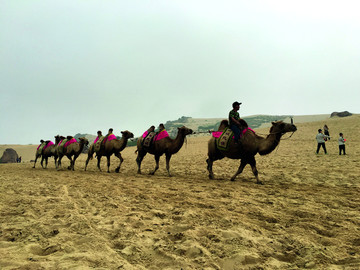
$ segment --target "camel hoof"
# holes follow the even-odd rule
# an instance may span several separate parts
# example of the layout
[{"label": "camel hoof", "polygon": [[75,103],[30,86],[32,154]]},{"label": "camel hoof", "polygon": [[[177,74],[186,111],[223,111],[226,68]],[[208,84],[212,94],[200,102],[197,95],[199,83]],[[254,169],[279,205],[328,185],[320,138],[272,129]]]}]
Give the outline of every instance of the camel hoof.
[{"label": "camel hoof", "polygon": [[231,178],[230,181],[235,181],[235,178]]},{"label": "camel hoof", "polygon": [[117,173],[119,173],[120,169],[121,168],[116,168],[115,171]]},{"label": "camel hoof", "polygon": [[154,172],[150,172],[149,175],[154,175],[156,173]]},{"label": "camel hoof", "polygon": [[261,181],[257,181],[257,184],[259,185],[263,185],[265,184]]}]

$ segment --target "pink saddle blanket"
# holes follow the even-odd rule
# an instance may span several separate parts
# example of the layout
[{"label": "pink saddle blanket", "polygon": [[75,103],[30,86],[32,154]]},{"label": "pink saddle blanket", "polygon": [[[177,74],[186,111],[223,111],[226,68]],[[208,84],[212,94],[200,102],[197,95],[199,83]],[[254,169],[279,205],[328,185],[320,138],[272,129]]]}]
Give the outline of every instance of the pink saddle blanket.
[{"label": "pink saddle blanket", "polygon": [[[154,140],[155,141],[157,141],[167,137],[169,137],[169,135],[167,131],[165,130],[164,130],[159,133],[155,135]],[[143,138],[147,138],[145,137],[150,133],[147,131],[145,131],[142,136]]]},{"label": "pink saddle blanket", "polygon": [[47,142],[49,143],[42,149],[44,150],[50,146],[55,144],[51,141]]},{"label": "pink saddle blanket", "polygon": [[109,141],[116,139],[116,136],[114,134],[110,134],[107,138],[108,142]]},{"label": "pink saddle blanket", "polygon": [[[224,131],[214,131],[216,132],[212,132],[212,136],[215,138],[219,138],[223,132]],[[249,130],[253,132],[254,134],[255,132],[255,131],[249,127],[247,128],[246,128],[243,130],[242,131],[240,137],[244,135],[248,129]]]},{"label": "pink saddle blanket", "polygon": [[106,136],[102,142],[102,144],[104,144],[108,141],[110,141],[118,138],[113,134],[111,134],[107,136],[107,138]]},{"label": "pink saddle blanket", "polygon": [[77,142],[75,138],[72,138],[72,139],[66,142],[64,146],[65,147],[66,147],[73,143]]}]

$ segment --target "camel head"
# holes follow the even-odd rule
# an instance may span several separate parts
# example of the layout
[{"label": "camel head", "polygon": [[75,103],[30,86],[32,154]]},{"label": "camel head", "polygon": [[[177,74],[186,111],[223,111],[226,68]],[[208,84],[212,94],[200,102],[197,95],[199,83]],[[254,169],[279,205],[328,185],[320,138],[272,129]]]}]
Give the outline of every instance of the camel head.
[{"label": "camel head", "polygon": [[64,140],[66,138],[64,136],[56,135],[55,137],[54,135],[55,141],[55,143],[56,145],[60,143],[60,141]]},{"label": "camel head", "polygon": [[56,146],[60,141],[60,135],[56,135],[55,137],[54,135],[55,141]]},{"label": "camel head", "polygon": [[193,134],[193,130],[188,128],[184,126],[183,126],[179,128],[178,127],[178,132],[179,134],[183,134],[184,136],[188,135]]},{"label": "camel head", "polygon": [[293,124],[285,123],[282,121],[274,121],[276,122],[272,122],[272,128],[271,126],[270,132],[271,134],[278,133],[285,134],[283,133],[291,132],[295,132],[297,129],[295,125]]},{"label": "camel head", "polygon": [[80,137],[79,139],[80,143],[82,143],[87,146],[89,143],[88,139],[87,139],[84,137]]},{"label": "camel head", "polygon": [[122,136],[123,137],[127,139],[134,138],[134,134],[127,130],[121,132]]}]

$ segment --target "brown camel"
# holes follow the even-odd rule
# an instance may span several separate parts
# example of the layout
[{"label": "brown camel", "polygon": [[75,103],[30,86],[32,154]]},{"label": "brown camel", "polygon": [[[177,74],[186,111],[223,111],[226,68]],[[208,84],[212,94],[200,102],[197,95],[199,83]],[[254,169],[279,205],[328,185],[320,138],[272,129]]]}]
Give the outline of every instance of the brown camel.
[{"label": "brown camel", "polygon": [[[125,148],[129,139],[134,137],[133,133],[130,133],[132,132],[125,130],[127,131],[121,131],[122,135],[121,139],[116,139],[108,141],[106,141],[104,145],[101,146],[100,150],[96,152],[97,160],[98,158],[97,166],[100,171],[101,171],[100,163],[102,155],[107,157],[107,172],[110,173],[110,157],[113,153],[116,157],[118,157],[120,161],[119,165],[115,170],[115,172],[119,173],[121,165],[122,164],[124,160],[122,157],[120,152]],[[94,143],[90,148],[88,153],[88,157],[86,161],[85,168],[85,172],[87,167],[89,160],[93,158],[94,150]]]},{"label": "brown camel", "polygon": [[[256,178],[258,184],[262,184],[258,177],[258,172],[256,166],[255,156],[258,152],[261,155],[265,155],[271,153],[278,145],[282,136],[287,132],[295,132],[297,129],[295,125],[282,122],[281,120],[276,122],[272,122],[272,126],[269,133],[266,138],[259,136],[250,130],[246,130],[245,134],[240,138],[238,145],[234,143],[233,139],[230,140],[229,150],[225,151],[218,149],[216,145],[216,138],[212,137],[208,144],[208,151],[207,168],[209,172],[209,178],[214,180],[214,176],[212,168],[214,161],[227,157],[233,159],[241,159],[240,165],[236,173],[231,177],[231,181],[234,181],[237,176],[243,171],[244,167],[248,164],[252,167],[252,171]],[[228,120],[223,120],[218,130],[221,131],[228,126]]]},{"label": "brown camel", "polygon": [[43,148],[46,144],[44,140],[40,140],[40,144],[41,143],[38,147],[35,154],[35,159],[33,167],[34,169],[38,158],[40,158],[42,155],[42,150]]},{"label": "brown camel", "polygon": [[[57,154],[56,147],[60,141],[61,140],[61,136],[57,135],[56,137],[55,135],[55,144],[49,146],[45,149],[43,149],[42,153],[42,157],[41,164],[42,168],[46,169],[48,164],[48,158],[52,156],[54,156],[55,163],[55,167],[56,165],[58,156]],[[43,166],[43,162],[45,159],[45,167]],[[46,146],[49,142],[51,141],[46,141]]]},{"label": "brown camel", "polygon": [[[60,149],[57,149],[59,161],[58,159],[58,168],[61,167],[61,159],[64,157],[62,156],[67,156],[70,161],[70,165],[68,168],[69,170],[73,170],[74,172],[75,162],[76,160],[82,151],[85,145],[88,145],[89,142],[88,141],[85,137],[78,138],[80,142],[76,142],[72,143],[65,148],[61,151],[58,150]],[[71,157],[74,156],[73,158]]]},{"label": "brown camel", "polygon": [[184,126],[178,129],[178,133],[176,139],[171,139],[170,137],[166,137],[160,140],[153,142],[150,147],[144,147],[142,143],[143,139],[144,138],[140,137],[137,142],[137,152],[138,154],[136,160],[138,167],[138,174],[141,174],[141,163],[145,155],[149,153],[155,156],[156,165],[153,171],[150,172],[151,175],[154,175],[157,170],[158,170],[160,157],[165,153],[166,159],[166,168],[169,176],[171,176],[170,171],[170,160],[172,155],[177,153],[180,150],[184,143],[186,136],[193,133],[192,130]]}]

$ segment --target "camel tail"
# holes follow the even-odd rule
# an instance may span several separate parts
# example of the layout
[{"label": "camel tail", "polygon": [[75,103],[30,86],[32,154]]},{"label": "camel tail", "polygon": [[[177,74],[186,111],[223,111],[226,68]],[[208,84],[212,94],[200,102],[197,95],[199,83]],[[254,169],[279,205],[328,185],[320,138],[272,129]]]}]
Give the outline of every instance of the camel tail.
[{"label": "camel tail", "polygon": [[137,150],[133,153],[137,154],[138,150]]}]

